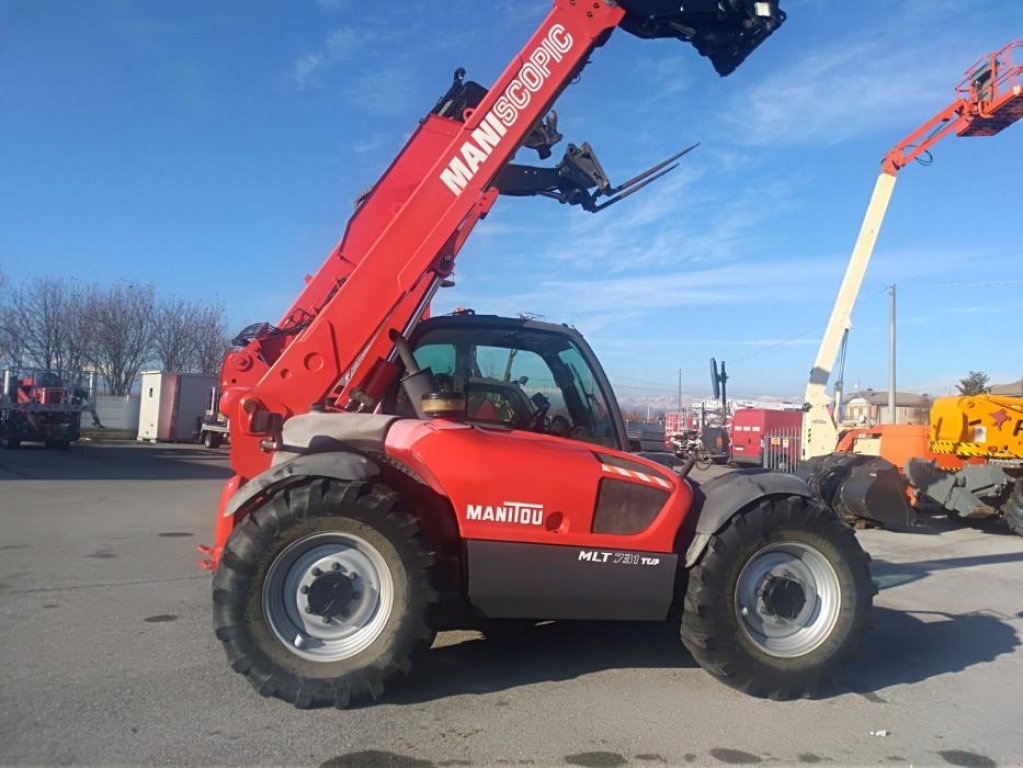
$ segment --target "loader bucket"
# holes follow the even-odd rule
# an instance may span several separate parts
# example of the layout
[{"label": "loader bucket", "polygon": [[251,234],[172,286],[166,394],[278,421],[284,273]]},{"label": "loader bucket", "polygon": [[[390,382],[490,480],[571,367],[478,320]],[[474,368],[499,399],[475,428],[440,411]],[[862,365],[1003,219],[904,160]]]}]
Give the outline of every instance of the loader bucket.
[{"label": "loader bucket", "polygon": [[895,466],[883,458],[849,453],[835,453],[809,460],[801,469],[800,473],[818,498],[849,524],[868,524],[896,531],[905,531],[915,527],[915,520],[906,495],[906,483]]},{"label": "loader bucket", "polygon": [[639,37],[648,39],[669,37],[692,43],[700,54],[710,59],[716,71],[723,77],[736,69],[754,49],[782,25],[786,17],[779,7],[779,0],[688,0],[683,3],[678,0],[618,0],[627,14],[620,25],[622,29]]}]

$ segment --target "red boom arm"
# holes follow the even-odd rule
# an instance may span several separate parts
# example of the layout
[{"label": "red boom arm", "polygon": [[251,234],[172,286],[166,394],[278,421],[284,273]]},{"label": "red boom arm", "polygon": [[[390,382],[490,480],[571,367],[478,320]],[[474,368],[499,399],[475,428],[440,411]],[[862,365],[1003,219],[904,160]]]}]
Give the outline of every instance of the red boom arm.
[{"label": "red boom arm", "polygon": [[348,406],[353,394],[364,386],[367,375],[390,350],[389,330],[407,331],[419,318],[440,281],[451,273],[457,253],[476,222],[486,214],[498,196],[492,182],[595,47],[625,16],[620,6],[557,0],[552,11],[465,122],[429,114],[350,220],[345,235],[280,322],[283,333],[256,338],[244,348],[227,356],[222,374],[221,409],[232,425],[231,461],[236,473],[247,479],[269,467],[270,457],[259,445],[282,420],[325,401],[342,382],[340,405]]}]

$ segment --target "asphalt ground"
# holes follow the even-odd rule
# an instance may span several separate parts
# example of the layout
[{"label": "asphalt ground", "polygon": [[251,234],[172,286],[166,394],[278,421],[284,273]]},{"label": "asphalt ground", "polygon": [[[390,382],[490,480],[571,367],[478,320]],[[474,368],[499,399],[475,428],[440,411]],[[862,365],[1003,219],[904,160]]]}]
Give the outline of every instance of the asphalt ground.
[{"label": "asphalt ground", "polygon": [[0,453],[0,763],[53,764],[420,766],[550,765],[619,766],[762,764],[1019,765],[1023,759],[1023,648],[1023,541],[995,525],[981,530],[938,523],[916,535],[861,531],[879,586],[873,630],[860,658],[847,670],[844,684],[820,699],[782,703],[750,699],[716,682],[697,667],[676,638],[661,625],[554,624],[538,627],[512,649],[468,632],[442,634],[420,669],[377,704],[350,711],[298,711],[276,700],[260,698],[228,665],[211,629],[209,576],[194,567],[194,545],[211,541],[215,502],[228,472],[226,454],[195,447],[92,443],[59,453],[31,448]]}]

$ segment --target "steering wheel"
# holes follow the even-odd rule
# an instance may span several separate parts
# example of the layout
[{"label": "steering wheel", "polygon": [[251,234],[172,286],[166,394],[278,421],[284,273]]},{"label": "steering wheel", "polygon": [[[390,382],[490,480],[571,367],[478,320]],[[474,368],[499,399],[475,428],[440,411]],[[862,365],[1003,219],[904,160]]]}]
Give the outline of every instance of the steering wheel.
[{"label": "steering wheel", "polygon": [[573,428],[571,422],[564,416],[559,414],[550,418],[545,428],[547,433],[560,437],[568,438],[573,435]]},{"label": "steering wheel", "polygon": [[536,407],[536,411],[531,415],[524,429],[537,432],[546,432],[547,421],[546,417],[551,405],[549,400],[542,394],[538,392],[531,397],[530,399]]}]

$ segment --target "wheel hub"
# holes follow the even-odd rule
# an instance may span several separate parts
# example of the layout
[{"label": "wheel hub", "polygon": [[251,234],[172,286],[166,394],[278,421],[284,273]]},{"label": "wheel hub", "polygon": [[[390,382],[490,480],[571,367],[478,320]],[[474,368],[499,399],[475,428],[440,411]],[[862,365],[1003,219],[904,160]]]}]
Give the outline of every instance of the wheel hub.
[{"label": "wheel hub", "polygon": [[837,622],[842,600],[838,576],[826,557],[814,547],[800,542],[782,541],[766,545],[751,556],[738,575],[734,595],[736,616],[739,627],[748,639],[763,652],[778,658],[792,658],[806,655],[825,642]]},{"label": "wheel hub", "polygon": [[264,614],[273,634],[295,654],[314,661],[332,662],[351,657],[365,649],[382,633],[394,601],[394,587],[387,564],[378,550],[361,537],[342,532],[321,532],[304,537],[293,542],[281,552],[268,569],[263,586]]},{"label": "wheel hub", "polygon": [[318,576],[308,588],[307,596],[309,612],[325,618],[346,617],[350,614],[355,595],[354,582],[355,574],[346,574],[337,570]]},{"label": "wheel hub", "polygon": [[766,612],[770,615],[777,616],[791,621],[798,617],[806,603],[806,596],[802,583],[786,577],[776,577],[768,575],[765,586],[761,592],[761,597]]}]

